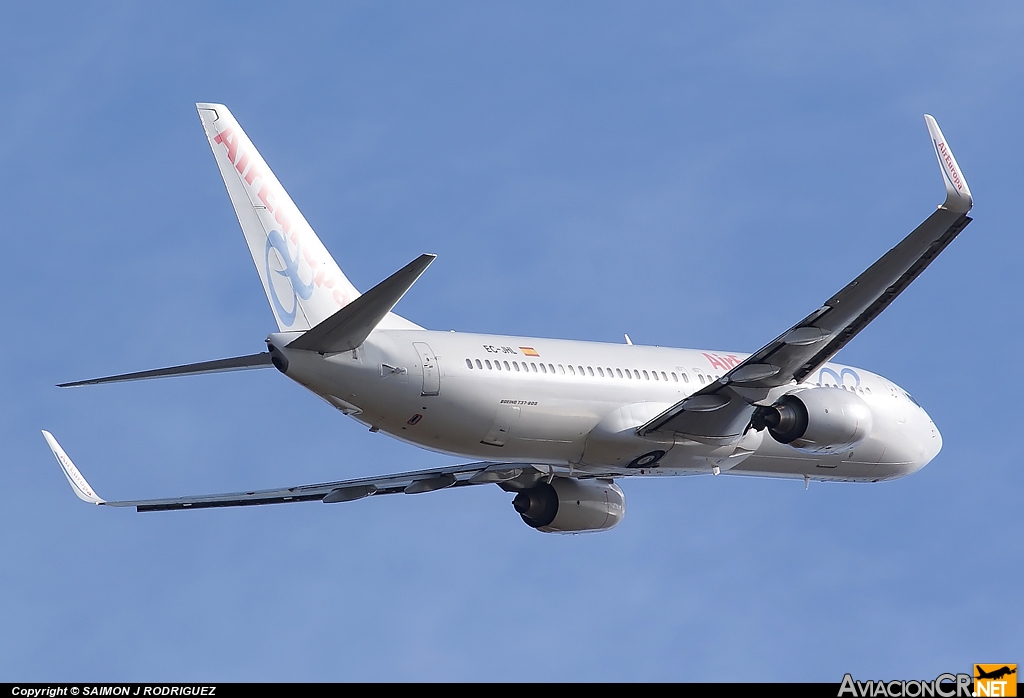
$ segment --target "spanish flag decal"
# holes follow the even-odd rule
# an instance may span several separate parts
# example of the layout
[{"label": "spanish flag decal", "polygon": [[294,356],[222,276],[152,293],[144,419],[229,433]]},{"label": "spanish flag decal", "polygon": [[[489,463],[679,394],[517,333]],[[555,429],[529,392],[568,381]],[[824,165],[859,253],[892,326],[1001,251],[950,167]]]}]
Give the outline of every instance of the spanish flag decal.
[{"label": "spanish flag decal", "polygon": [[534,348],[530,347],[519,347],[519,348],[525,356],[534,357],[540,357],[540,355]]}]

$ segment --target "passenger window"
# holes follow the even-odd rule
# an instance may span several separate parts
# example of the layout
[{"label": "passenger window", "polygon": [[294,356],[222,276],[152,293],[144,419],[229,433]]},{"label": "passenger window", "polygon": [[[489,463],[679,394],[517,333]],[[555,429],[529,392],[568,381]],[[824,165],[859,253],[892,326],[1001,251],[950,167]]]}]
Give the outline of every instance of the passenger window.
[{"label": "passenger window", "polygon": [[699,381],[702,385],[705,383],[704,376],[701,374],[697,374],[698,376]]},{"label": "passenger window", "polygon": [[541,373],[546,374],[547,372],[546,366],[542,363],[540,365]]},{"label": "passenger window", "polygon": [[587,369],[588,374],[592,377],[595,375],[592,367],[588,366]]},{"label": "passenger window", "polygon": [[649,380],[650,380],[650,378],[648,373],[645,369],[643,372],[643,375],[644,379]]},{"label": "passenger window", "polygon": [[492,365],[490,361],[489,360],[485,360],[485,362],[487,369],[492,370]]},{"label": "passenger window", "polygon": [[552,375],[553,374],[555,373],[555,369],[553,364],[548,364],[549,371]]},{"label": "passenger window", "polygon": [[616,371],[617,376],[620,378],[622,378],[622,370],[617,368]]},{"label": "passenger window", "polygon": [[520,368],[518,362],[514,361],[513,360],[512,365],[513,367],[516,372],[520,372]]},{"label": "passenger window", "polygon": [[659,380],[658,372],[656,371],[652,371],[652,374],[655,381]]},{"label": "passenger window", "polygon": [[566,373],[562,364],[559,364],[558,367],[559,373],[560,375],[564,375]]},{"label": "passenger window", "polygon": [[599,377],[604,377],[604,373],[601,367],[599,367],[598,366],[597,371]]},{"label": "passenger window", "polygon": [[585,374],[585,372],[583,366],[578,366],[578,371],[579,375],[584,376]]},{"label": "passenger window", "polygon": [[470,369],[474,368],[471,360],[467,358],[466,360],[467,366]]},{"label": "passenger window", "polygon": [[681,373],[683,380],[684,383],[689,383],[688,373],[687,375],[684,371],[683,373]]},{"label": "passenger window", "polygon": [[573,366],[569,364],[568,368],[571,375],[575,375],[575,371]]},{"label": "passenger window", "polygon": [[507,371],[511,370],[509,364],[509,362],[505,361],[504,364],[505,370]]},{"label": "passenger window", "polygon": [[538,371],[536,363],[532,362],[530,363],[532,372],[537,373]]},{"label": "passenger window", "polygon": [[664,381],[667,381],[668,379],[668,378],[665,372],[663,371],[662,370],[661,374]]},{"label": "passenger window", "polygon": [[613,370],[610,368],[606,368],[607,377],[612,378],[614,378]]},{"label": "passenger window", "polygon": [[678,377],[676,373],[675,372],[671,372],[671,374],[673,382],[678,382]]},{"label": "passenger window", "polygon": [[867,394],[870,395],[871,393],[870,388],[866,387],[864,389]]},{"label": "passenger window", "polygon": [[475,360],[475,361],[477,369],[482,369],[483,367],[481,361],[478,359]]}]

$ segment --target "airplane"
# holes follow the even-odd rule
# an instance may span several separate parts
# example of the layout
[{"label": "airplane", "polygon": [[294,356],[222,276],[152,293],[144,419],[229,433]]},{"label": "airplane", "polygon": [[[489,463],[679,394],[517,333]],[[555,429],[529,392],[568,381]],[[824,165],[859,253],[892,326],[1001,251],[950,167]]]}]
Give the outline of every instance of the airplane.
[{"label": "airplane", "polygon": [[146,512],[313,501],[336,503],[395,493],[413,494],[490,483],[513,495],[512,505],[525,524],[544,533],[578,533],[611,529],[625,517],[625,496],[616,479],[706,474],[774,477],[821,481],[878,482],[903,477],[924,468],[941,450],[942,437],[926,411],[902,388],[880,375],[829,361],[897,297],[969,223],[973,195],[934,117],[924,117],[943,178],[947,198],[916,229],[828,300],[752,354],[633,345],[627,335],[621,344],[427,330],[391,311],[436,257],[425,253],[363,294],[352,286],[225,105],[198,102],[199,116],[278,326],[265,340],[267,350],[256,354],[61,384],[65,387],[272,367],[364,426],[414,445],[470,461],[445,467],[276,489],[130,501],[107,501],[99,497],[49,431],[42,433],[76,495],[85,502]]},{"label": "airplane", "polygon": [[988,673],[980,668],[980,666],[976,666],[976,679],[990,679],[997,680],[1009,675],[1016,673],[1016,664],[1013,669],[1009,665],[1005,665]]}]

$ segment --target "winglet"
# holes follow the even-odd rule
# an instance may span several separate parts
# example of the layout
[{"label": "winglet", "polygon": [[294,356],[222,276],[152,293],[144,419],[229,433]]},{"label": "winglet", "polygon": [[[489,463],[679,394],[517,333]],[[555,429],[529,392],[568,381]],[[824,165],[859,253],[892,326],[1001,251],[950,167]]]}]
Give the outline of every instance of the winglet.
[{"label": "winglet", "polygon": [[68,481],[76,495],[84,501],[99,505],[106,502],[98,496],[50,432],[42,430],[43,435]]},{"label": "winglet", "polygon": [[924,117],[942,173],[947,194],[943,207],[956,212],[966,213],[972,208],[973,200],[966,181],[936,121],[931,115],[925,114]]}]

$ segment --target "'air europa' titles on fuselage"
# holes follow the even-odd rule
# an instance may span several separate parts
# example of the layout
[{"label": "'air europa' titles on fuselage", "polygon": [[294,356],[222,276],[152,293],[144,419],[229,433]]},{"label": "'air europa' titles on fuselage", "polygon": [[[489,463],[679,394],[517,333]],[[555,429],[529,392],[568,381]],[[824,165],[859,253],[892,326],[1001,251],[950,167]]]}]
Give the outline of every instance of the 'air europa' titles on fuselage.
[{"label": "'air europa' titles on fuselage", "polygon": [[[245,183],[272,215],[284,233],[279,242],[274,237],[275,230],[268,233],[267,253],[274,248],[281,256],[286,269],[277,273],[288,277],[297,298],[308,299],[315,287],[322,287],[332,291],[332,297],[340,309],[353,300],[344,287],[338,273],[317,256],[317,252],[304,243],[304,219],[282,189],[269,179],[261,167],[250,160],[250,154],[244,147],[233,126],[229,125],[213,139],[214,143],[222,145],[226,148],[226,155]],[[298,263],[304,260],[313,278],[308,284],[301,281],[298,275]],[[277,309],[288,318],[294,319],[294,310],[290,312],[279,305]],[[295,246],[296,253],[294,257],[289,253],[285,240]]]},{"label": "'air europa' titles on fuselage", "polygon": [[732,354],[724,356],[712,353],[702,352],[703,356],[708,360],[712,368],[718,369],[726,372],[740,364],[742,360]]}]

